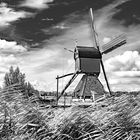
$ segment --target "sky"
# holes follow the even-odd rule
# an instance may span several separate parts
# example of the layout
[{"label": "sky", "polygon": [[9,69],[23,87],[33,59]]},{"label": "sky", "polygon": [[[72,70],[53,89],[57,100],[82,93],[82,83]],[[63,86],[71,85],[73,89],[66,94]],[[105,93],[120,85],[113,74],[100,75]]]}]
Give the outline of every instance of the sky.
[{"label": "sky", "polygon": [[[77,43],[80,46],[88,46],[95,47],[91,30],[91,26],[89,12],[89,8],[93,9],[96,33],[98,33],[98,39],[101,51],[102,49],[102,45],[106,43],[119,35],[124,33],[127,38],[127,44],[126,44],[107,54],[103,55],[103,60],[110,85],[112,91],[135,91],[140,90],[140,39],[140,19],[139,0],[17,0],[1,0],[0,3],[0,65],[0,85],[3,85],[3,78],[11,65],[15,67],[18,66],[22,72],[26,74],[26,80],[32,83],[38,90],[52,91],[56,90],[56,76],[72,72],[74,72],[74,61],[72,53],[63,49],[66,48],[73,51]],[[60,89],[64,87],[68,79],[67,78],[60,81]],[[103,85],[106,87],[102,71],[99,78]],[[74,83],[70,88],[71,91],[75,85]]]}]

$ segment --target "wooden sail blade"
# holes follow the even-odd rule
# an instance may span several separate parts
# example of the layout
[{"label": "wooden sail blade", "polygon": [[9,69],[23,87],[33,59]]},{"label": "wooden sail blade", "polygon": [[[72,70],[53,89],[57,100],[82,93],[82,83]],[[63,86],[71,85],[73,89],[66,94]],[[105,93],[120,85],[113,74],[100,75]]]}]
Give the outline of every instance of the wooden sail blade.
[{"label": "wooden sail blade", "polygon": [[126,42],[126,36],[123,34],[122,34],[117,37],[113,39],[113,40],[106,44],[102,46],[102,51],[103,49],[102,54],[104,54],[108,53],[121,46],[125,44]]}]

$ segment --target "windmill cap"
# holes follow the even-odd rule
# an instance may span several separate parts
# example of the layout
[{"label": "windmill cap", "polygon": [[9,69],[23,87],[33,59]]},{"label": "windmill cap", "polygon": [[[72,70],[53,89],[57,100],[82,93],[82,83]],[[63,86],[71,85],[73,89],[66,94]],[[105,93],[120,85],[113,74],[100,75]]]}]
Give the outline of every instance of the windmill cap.
[{"label": "windmill cap", "polygon": [[78,58],[76,57],[81,58],[96,58],[94,59],[98,58],[96,59],[101,59],[101,57],[102,57],[100,52],[94,47],[79,46],[76,46],[75,50],[73,51],[75,52],[74,55],[74,59]]}]

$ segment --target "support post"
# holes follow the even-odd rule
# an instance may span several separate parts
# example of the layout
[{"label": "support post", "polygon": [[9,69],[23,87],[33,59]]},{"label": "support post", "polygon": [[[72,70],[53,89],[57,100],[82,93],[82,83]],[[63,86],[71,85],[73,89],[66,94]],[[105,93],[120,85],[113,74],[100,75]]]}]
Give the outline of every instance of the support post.
[{"label": "support post", "polygon": [[66,94],[64,94],[64,109],[65,111],[66,101]]},{"label": "support post", "polygon": [[84,102],[85,100],[85,90],[86,88],[88,75],[86,74],[84,86],[83,92]]},{"label": "support post", "polygon": [[57,86],[56,99],[56,105],[58,105],[58,100],[59,88],[59,80],[58,76],[59,78],[58,74],[56,80],[57,78]]}]

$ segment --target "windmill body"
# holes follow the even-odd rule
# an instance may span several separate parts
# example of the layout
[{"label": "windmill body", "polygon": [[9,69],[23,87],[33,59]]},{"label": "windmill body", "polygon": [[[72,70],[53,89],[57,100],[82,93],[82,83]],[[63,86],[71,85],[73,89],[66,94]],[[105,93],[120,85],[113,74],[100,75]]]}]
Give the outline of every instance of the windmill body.
[{"label": "windmill body", "polygon": [[[69,86],[79,74],[84,74],[80,81],[73,92],[73,96],[74,98],[76,97],[85,99],[88,98],[92,98],[93,96],[98,98],[105,94],[105,90],[104,90],[103,86],[99,80],[98,77],[100,73],[101,67],[102,67],[103,72],[109,91],[109,84],[107,80],[107,76],[106,75],[105,70],[102,59],[102,55],[105,54],[109,53],[115,49],[125,44],[126,43],[126,39],[124,35],[121,35],[112,40],[108,43],[102,46],[103,50],[102,52],[94,47],[80,46],[76,46],[76,48],[74,50],[75,69],[75,72],[58,77],[57,76],[57,81],[61,78],[72,75],[72,77],[71,78],[62,91],[57,97],[58,97],[57,100],[63,95],[64,95],[66,90]],[[96,93],[94,96],[93,93]],[[96,100],[95,97],[94,100]],[[57,90],[58,92],[58,89]]]},{"label": "windmill body", "polygon": [[76,46],[75,50],[74,51],[75,69],[76,72],[77,70],[80,74],[84,74],[80,81],[76,87],[73,93],[73,97],[75,98],[84,99],[92,99],[94,100],[95,98],[93,99],[93,95],[94,97],[96,96],[92,94],[94,93],[97,93],[98,95],[98,97],[104,95],[105,92],[103,87],[101,83],[100,81],[99,83],[98,77],[100,73],[100,61],[102,56],[100,52],[96,48],[92,47],[80,46]]},{"label": "windmill body", "polygon": [[92,47],[76,46],[74,53],[75,65],[75,71],[78,71],[82,73],[96,75],[98,76],[100,72],[100,64],[101,54],[97,49]]},{"label": "windmill body", "polygon": [[[66,90],[69,86],[79,74],[83,74],[83,76],[73,92],[73,96],[82,99],[80,98],[86,99],[87,97],[90,98],[94,98],[93,100],[105,94],[105,91],[100,81],[99,81],[98,77],[100,73],[100,65],[102,68],[103,73],[109,92],[111,96],[111,92],[109,84],[107,78],[104,66],[102,59],[102,54],[106,54],[123,45],[126,43],[126,38],[124,34],[120,35],[112,40],[108,43],[102,46],[103,50],[101,53],[101,51],[96,39],[97,39],[95,32],[94,25],[92,24],[93,33],[96,45],[95,47],[80,46],[76,46],[76,47],[74,50],[75,69],[75,72],[73,73],[67,74],[56,78],[58,83],[58,78],[59,79],[68,76],[72,75],[71,79],[68,82],[60,94],[59,96],[58,93],[58,84],[57,85],[57,102],[61,96],[64,95]],[[93,23],[93,16],[92,11],[90,8],[92,21]]]}]

